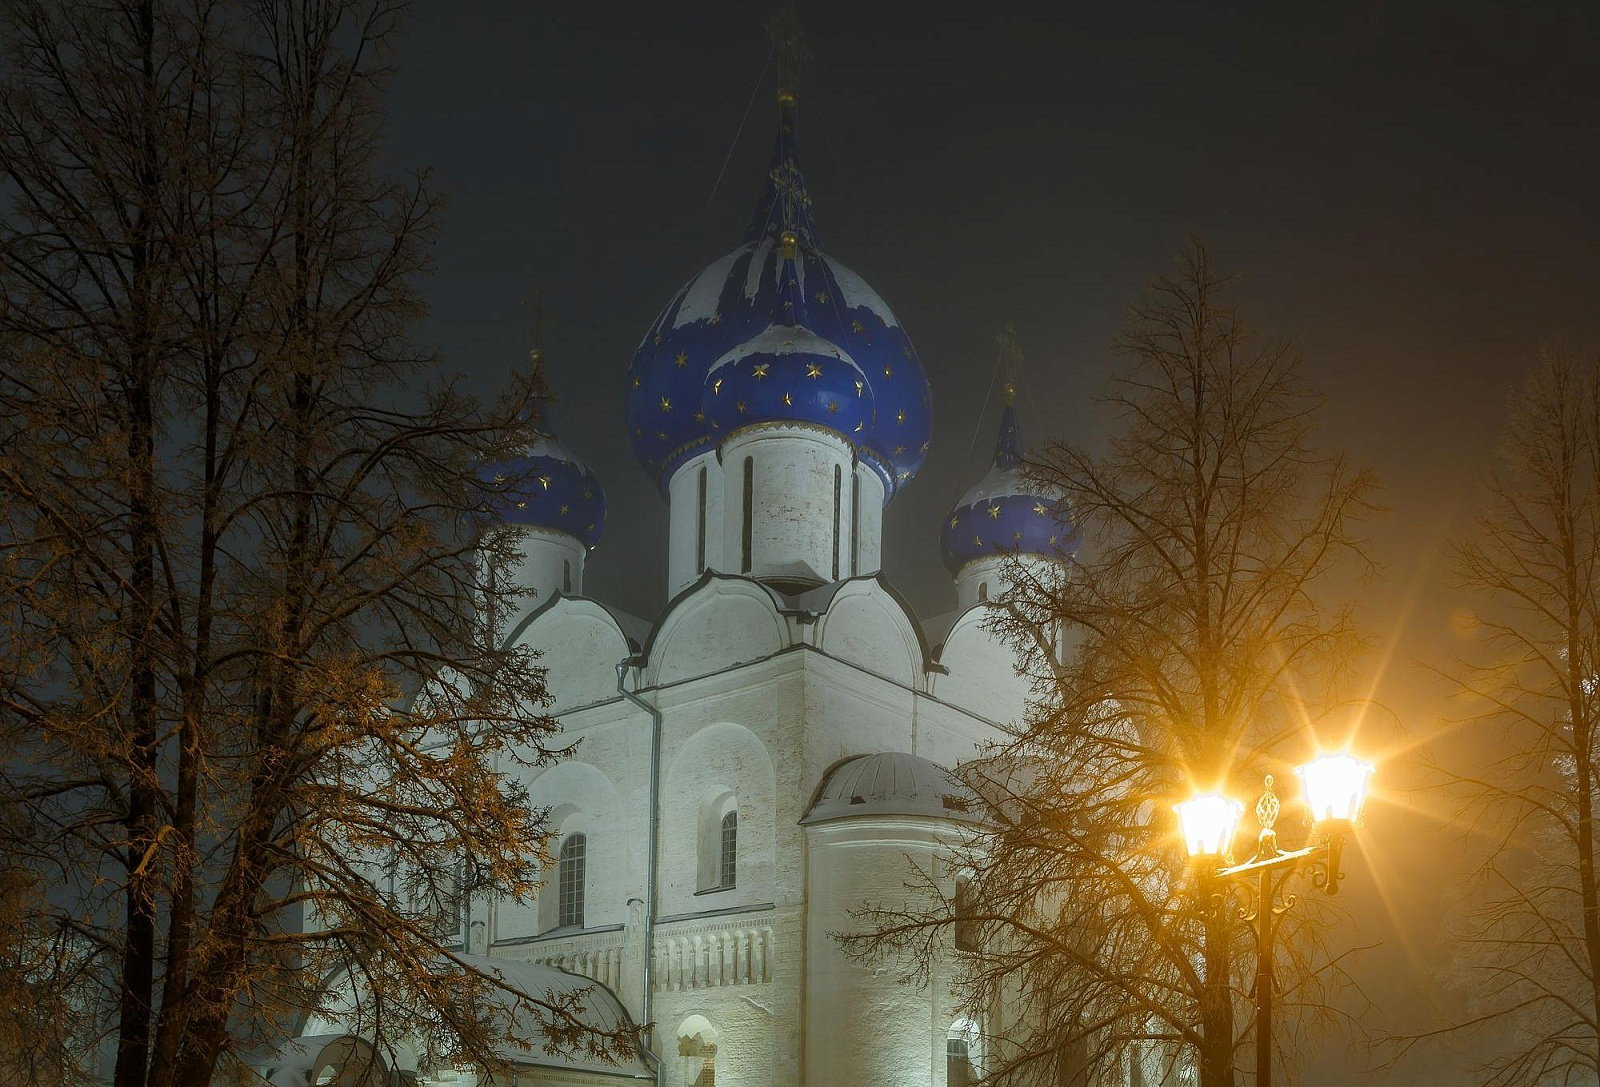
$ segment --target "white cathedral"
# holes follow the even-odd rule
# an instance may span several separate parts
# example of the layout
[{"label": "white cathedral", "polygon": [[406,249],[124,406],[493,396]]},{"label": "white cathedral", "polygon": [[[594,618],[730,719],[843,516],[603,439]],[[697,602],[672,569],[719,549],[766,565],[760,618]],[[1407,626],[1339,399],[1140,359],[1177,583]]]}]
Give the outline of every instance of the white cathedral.
[{"label": "white cathedral", "polygon": [[[587,1004],[603,1022],[654,1023],[649,1054],[623,1066],[518,1051],[518,1085],[658,1082],[671,1087],[954,1087],[980,1075],[993,1010],[956,1007],[950,983],[961,953],[953,946],[926,988],[901,983],[899,970],[855,963],[829,934],[851,929],[856,905],[903,900],[912,863],[933,872],[970,817],[942,769],[967,758],[1021,715],[1027,690],[1011,650],[985,629],[986,600],[1004,591],[1005,555],[1055,563],[1070,555],[1076,538],[1020,477],[1021,442],[1008,392],[992,467],[941,524],[943,557],[955,580],[957,609],[934,619],[915,616],[881,567],[883,510],[922,465],[930,435],[930,389],[909,336],[873,289],[822,249],[795,155],[796,95],[780,89],[777,145],[745,243],[710,264],[677,292],[645,334],[628,370],[626,411],[633,448],[669,504],[667,604],[648,622],[584,594],[585,563],[604,526],[604,495],[594,474],[549,432],[538,433],[513,468],[527,486],[505,497],[496,515],[522,533],[521,582],[532,592],[508,636],[539,651],[566,740],[582,740],[574,756],[526,775],[532,803],[550,809],[555,864],[535,902],[471,901],[462,919],[461,944],[534,992],[593,987]],[[329,1021],[305,1024],[306,1045],[338,1031]]]}]

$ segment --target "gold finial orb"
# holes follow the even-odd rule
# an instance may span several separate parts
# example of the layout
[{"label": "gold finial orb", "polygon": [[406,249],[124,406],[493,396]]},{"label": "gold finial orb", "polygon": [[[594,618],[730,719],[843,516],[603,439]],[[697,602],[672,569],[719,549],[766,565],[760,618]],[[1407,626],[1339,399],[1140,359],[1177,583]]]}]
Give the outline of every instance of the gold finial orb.
[{"label": "gold finial orb", "polygon": [[798,235],[792,230],[785,229],[780,236],[780,241],[784,250],[784,255],[786,259],[793,259],[795,255],[796,249],[798,242]]},{"label": "gold finial orb", "polygon": [[791,108],[795,106],[797,99],[795,91],[786,87],[780,88],[777,94],[777,100],[780,106]]}]

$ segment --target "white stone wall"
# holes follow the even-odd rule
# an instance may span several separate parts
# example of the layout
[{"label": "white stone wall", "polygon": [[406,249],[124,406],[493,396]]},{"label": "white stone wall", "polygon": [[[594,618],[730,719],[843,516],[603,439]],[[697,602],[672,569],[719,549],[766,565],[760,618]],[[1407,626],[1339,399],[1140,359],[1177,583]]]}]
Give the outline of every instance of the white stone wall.
[{"label": "white stone wall", "polygon": [[[709,450],[681,465],[668,482],[669,520],[667,597],[671,598],[695,582],[703,571],[697,560],[703,531],[705,568],[728,572],[724,557],[725,529],[723,511],[725,491],[720,460],[715,450]],[[700,496],[703,472],[705,493],[705,518],[702,526]]]},{"label": "white stone wall", "polygon": [[852,449],[843,438],[826,430],[796,425],[762,424],[735,433],[722,442],[724,532],[723,551],[727,572],[742,572],[745,461],[751,462],[751,511],[750,576],[801,585],[816,585],[834,580],[836,471],[838,475],[838,576],[847,576],[850,550],[850,478],[854,470]]},{"label": "white stone wall", "polygon": [[865,465],[858,463],[855,468],[859,489],[859,528],[860,538],[857,547],[857,575],[877,573],[881,568],[881,553],[882,521],[884,506],[884,485],[877,473]]},{"label": "white stone wall", "polygon": [[509,632],[528,614],[544,604],[559,591],[571,596],[581,595],[586,551],[579,539],[568,534],[530,527],[521,527],[511,530],[516,533],[521,554],[506,574],[516,586],[532,591],[520,597],[503,621],[502,631]]}]

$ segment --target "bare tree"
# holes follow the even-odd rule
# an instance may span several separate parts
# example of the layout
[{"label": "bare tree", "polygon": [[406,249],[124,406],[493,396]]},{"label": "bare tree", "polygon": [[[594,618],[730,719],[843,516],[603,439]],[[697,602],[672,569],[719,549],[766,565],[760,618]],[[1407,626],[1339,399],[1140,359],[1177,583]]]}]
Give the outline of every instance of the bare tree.
[{"label": "bare tree", "polygon": [[1473,1001],[1470,1016],[1436,1030],[1397,1040],[1400,1055],[1425,1039],[1498,1029],[1506,1040],[1478,1069],[1479,1082],[1497,1087],[1594,1082],[1600,1074],[1600,894],[1595,873],[1595,808],[1600,799],[1600,684],[1600,361],[1557,347],[1543,350],[1513,400],[1498,469],[1489,478],[1485,511],[1454,547],[1454,570],[1477,604],[1473,617],[1479,655],[1445,671],[1468,704],[1483,760],[1468,767],[1435,765],[1460,805],[1457,815],[1465,828],[1489,844],[1476,873],[1477,893],[1465,914],[1458,973]]},{"label": "bare tree", "polygon": [[[958,996],[964,1007],[1021,1009],[992,1030],[987,1080],[1005,1084],[1102,1082],[1137,1052],[1152,1078],[1191,1063],[1206,1087],[1234,1083],[1235,1052],[1247,1042],[1248,931],[1232,909],[1200,909],[1170,806],[1197,788],[1255,797],[1263,773],[1303,750],[1315,721],[1341,704],[1350,660],[1362,643],[1349,603],[1329,603],[1329,581],[1343,563],[1367,564],[1354,526],[1373,509],[1374,479],[1310,444],[1318,401],[1302,387],[1292,346],[1261,342],[1221,300],[1225,281],[1196,242],[1176,277],[1156,281],[1151,297],[1133,308],[1118,345],[1128,363],[1107,399],[1120,424],[1104,457],[1056,440],[1029,465],[1030,476],[1083,531],[1082,553],[1066,567],[1019,560],[991,622],[1017,649],[1037,694],[1012,739],[955,772],[981,799],[987,825],[952,863],[968,874],[958,903],[940,873],[924,873],[915,897],[931,908],[876,905],[861,912],[866,931],[844,938],[858,955],[907,954],[920,972],[947,950],[944,930],[959,916],[979,934],[973,950],[960,956]],[[1290,1024],[1326,1012],[1323,992],[1336,969],[1321,954],[1319,906],[1292,912],[1280,966]],[[1061,629],[1070,633],[1066,651],[1055,649]]]},{"label": "bare tree", "polygon": [[612,1055],[633,1044],[621,1030],[591,1031],[578,995],[519,992],[462,953],[446,916],[471,890],[525,899],[534,891],[546,826],[507,771],[555,757],[541,671],[527,652],[505,648],[493,620],[512,541],[473,530],[491,494],[479,466],[513,448],[539,405],[530,379],[487,409],[433,379],[438,362],[407,339],[437,204],[423,177],[398,183],[375,170],[379,94],[397,9],[382,0],[268,0],[241,6],[201,0],[110,0],[100,5],[11,0],[5,11],[10,75],[0,92],[0,179],[9,201],[0,231],[0,576],[4,580],[0,686],[1,791],[9,812],[0,860],[52,889],[24,900],[28,929],[62,950],[72,1000],[106,1014],[118,1087],[202,1087],[234,1066],[246,1046],[278,1040],[323,999],[326,978],[343,972],[362,995],[360,1030],[430,1040],[438,1058],[493,1065],[512,1035],[506,1000],[542,1023],[552,1046]]}]

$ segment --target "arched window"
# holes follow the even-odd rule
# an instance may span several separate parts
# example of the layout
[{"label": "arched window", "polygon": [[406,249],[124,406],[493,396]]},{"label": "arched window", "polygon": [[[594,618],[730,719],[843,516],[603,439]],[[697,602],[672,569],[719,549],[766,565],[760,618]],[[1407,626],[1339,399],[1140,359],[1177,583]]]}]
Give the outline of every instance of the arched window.
[{"label": "arched window", "polygon": [[976,1067],[976,1028],[970,1019],[962,1019],[952,1026],[947,1035],[946,1060],[946,1087],[968,1087],[977,1078]]},{"label": "arched window", "polygon": [[719,785],[707,790],[703,797],[699,814],[698,834],[696,894],[708,894],[732,889],[736,886],[738,850],[738,805],[735,793]]},{"label": "arched window", "polygon": [[718,1031],[701,1015],[690,1015],[679,1028],[677,1042],[678,1053],[682,1063],[682,1082],[688,1087],[715,1087],[715,1074],[718,1045]]},{"label": "arched window", "polygon": [[980,582],[978,594],[978,598],[980,602],[984,602],[988,600],[988,587],[987,582]]},{"label": "arched window", "polygon": [[721,818],[720,853],[719,859],[720,885],[724,888],[732,888],[736,885],[737,869],[737,837],[738,815],[737,810],[730,810]]},{"label": "arched window", "polygon": [[584,919],[586,849],[586,837],[582,834],[572,834],[561,844],[558,860],[558,927],[572,926],[582,927]]}]

